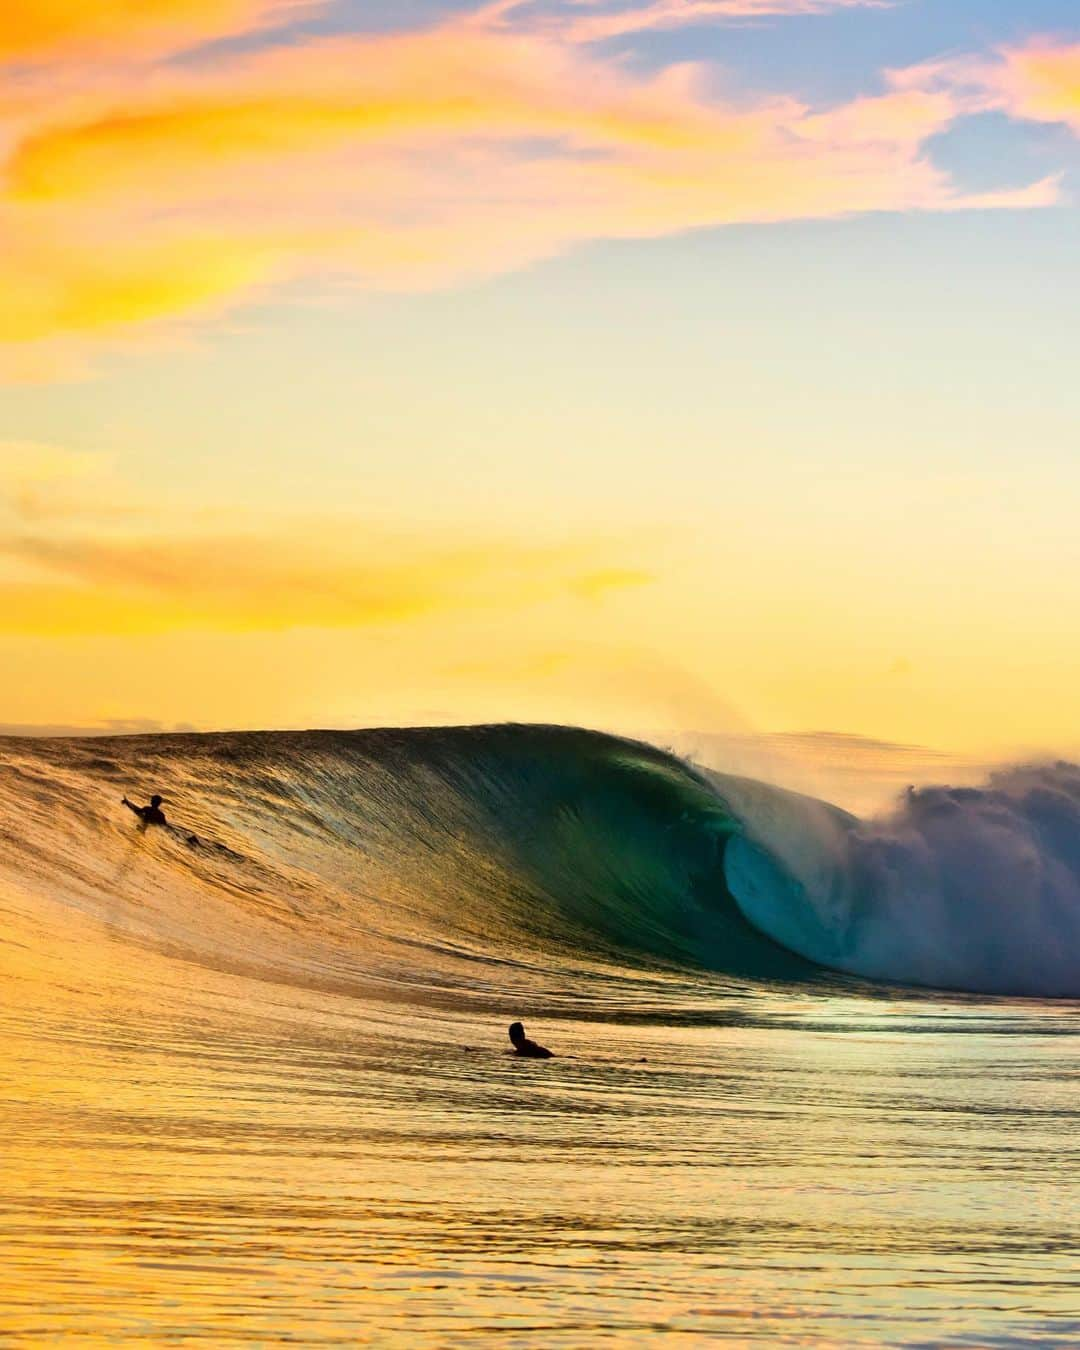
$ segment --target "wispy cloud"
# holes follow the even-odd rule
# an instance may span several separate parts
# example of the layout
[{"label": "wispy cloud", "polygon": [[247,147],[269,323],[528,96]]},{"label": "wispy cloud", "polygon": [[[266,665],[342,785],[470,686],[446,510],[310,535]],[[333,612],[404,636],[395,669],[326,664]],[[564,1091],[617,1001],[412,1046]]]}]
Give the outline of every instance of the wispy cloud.
[{"label": "wispy cloud", "polygon": [[1080,136],[1080,42],[1059,45],[1043,40],[1004,52],[1001,64],[988,79],[989,87],[998,94],[1006,110],[1013,116],[1033,121],[1065,124]]},{"label": "wispy cloud", "polygon": [[558,4],[539,4],[534,0],[497,0],[478,13],[478,21],[493,25],[520,22],[549,33],[558,32],[563,40],[587,43],[656,30],[768,18],[819,15],[843,9],[887,7],[889,0],[564,0]]},{"label": "wispy cloud", "polygon": [[1063,42],[1041,37],[1017,46],[1003,48],[989,56],[947,58],[890,73],[890,82],[895,88],[933,93],[951,98],[962,115],[1000,111],[1017,120],[1066,125],[1080,136],[1080,42]]},{"label": "wispy cloud", "polygon": [[20,0],[6,7],[0,29],[0,61],[30,61],[74,53],[114,57],[119,50],[147,53],[178,48],[286,21],[300,9],[312,7],[312,0],[202,0]]},{"label": "wispy cloud", "polygon": [[[172,33],[174,42],[280,20],[288,5],[176,3],[30,6],[18,42],[52,54],[46,72],[14,78],[0,100],[0,346],[12,352],[73,350],[123,334],[213,315],[291,281],[406,288],[435,286],[513,268],[592,239],[656,236],[725,224],[839,217],[863,212],[1040,207],[1058,198],[1053,179],[1001,194],[968,195],[929,157],[929,141],[971,110],[971,94],[954,79],[883,79],[879,95],[823,108],[784,96],[725,97],[714,70],[682,66],[639,72],[586,41],[588,25],[621,25],[620,31],[723,17],[822,11],[818,0],[700,0],[560,6],[574,22],[547,24],[519,5],[488,6],[424,31],[280,42],[161,66],[137,57],[145,32]],[[115,33],[110,60],[80,64],[60,41],[107,31]]]},{"label": "wispy cloud", "polygon": [[612,592],[649,585],[654,575],[631,562],[631,550],[619,540],[580,538],[554,544],[492,536],[464,545],[455,537],[417,536],[346,518],[231,518],[232,530],[223,534],[217,513],[185,511],[145,500],[117,473],[111,455],[30,442],[0,442],[0,636],[70,636],[144,634],[191,630],[227,632],[273,631],[299,627],[352,628],[460,609],[519,609],[551,602],[600,603]]},{"label": "wispy cloud", "polygon": [[121,521],[130,522],[147,514],[145,504],[138,501],[116,477],[111,455],[33,442],[0,441],[0,537],[11,530],[69,521],[84,526]]},{"label": "wispy cloud", "polygon": [[613,590],[648,584],[652,576],[638,569],[603,565],[609,547],[586,541],[554,546],[524,544],[496,538],[465,547],[449,542],[434,544],[364,530],[363,524],[320,521],[317,528],[268,523],[238,535],[157,532],[151,537],[124,534],[102,537],[68,532],[12,533],[0,540],[0,636],[130,635],[191,630],[230,632],[278,631],[297,627],[348,628],[405,620],[447,610],[478,608],[520,608],[556,600],[597,600]]}]

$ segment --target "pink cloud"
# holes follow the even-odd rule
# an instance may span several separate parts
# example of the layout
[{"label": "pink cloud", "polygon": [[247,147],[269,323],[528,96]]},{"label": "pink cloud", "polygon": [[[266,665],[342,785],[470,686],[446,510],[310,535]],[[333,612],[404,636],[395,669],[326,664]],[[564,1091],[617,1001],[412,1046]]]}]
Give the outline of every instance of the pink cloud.
[{"label": "pink cloud", "polygon": [[63,63],[51,83],[23,79],[0,112],[0,153],[6,160],[0,199],[0,341],[11,349],[89,341],[221,312],[268,287],[299,279],[389,287],[430,287],[512,268],[591,240],[655,236],[726,224],[831,218],[865,212],[1038,207],[1056,200],[1056,180],[1048,179],[1014,192],[975,196],[963,193],[926,153],[929,140],[992,96],[942,67],[892,75],[879,95],[819,109],[788,97],[723,98],[698,67],[639,74],[575,41],[495,23],[489,9],[426,32],[304,41],[163,70],[136,61],[93,70],[83,82]]},{"label": "pink cloud", "polygon": [[832,11],[849,8],[885,7],[890,0],[614,0],[568,0],[554,12],[549,5],[539,8],[527,0],[496,0],[478,13],[475,21],[492,25],[519,22],[569,41],[589,43],[635,33],[731,21],[824,14]]}]

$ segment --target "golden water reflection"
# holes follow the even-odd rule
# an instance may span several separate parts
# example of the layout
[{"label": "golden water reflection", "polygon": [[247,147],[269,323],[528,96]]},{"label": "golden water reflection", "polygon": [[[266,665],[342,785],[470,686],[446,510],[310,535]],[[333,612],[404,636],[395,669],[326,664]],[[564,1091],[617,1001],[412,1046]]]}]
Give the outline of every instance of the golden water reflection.
[{"label": "golden water reflection", "polygon": [[2,1343],[292,1344],[453,1344],[496,1335],[501,1345],[648,1344],[668,1334],[690,1344],[761,1342],[776,1345],[1070,1343],[1080,1340],[1080,1147],[1077,1143],[1078,1050],[1070,1010],[994,1007],[981,1010],[807,997],[798,1015],[772,1016],[764,993],[758,1019],[676,1027],[545,1021],[542,1034],[561,1054],[548,1064],[518,1062],[503,1054],[504,1027],[483,1014],[422,1012],[246,980],[115,942],[88,927],[43,951],[14,897],[8,897],[0,969],[4,1176],[0,1215]]}]

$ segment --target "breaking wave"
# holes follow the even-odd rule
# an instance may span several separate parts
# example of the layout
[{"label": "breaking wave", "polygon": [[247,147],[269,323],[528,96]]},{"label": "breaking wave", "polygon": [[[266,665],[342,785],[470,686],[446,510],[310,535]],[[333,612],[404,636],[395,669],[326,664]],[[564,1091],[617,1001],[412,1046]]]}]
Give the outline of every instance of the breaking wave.
[{"label": "breaking wave", "polygon": [[[864,821],[822,802],[749,779],[698,769],[651,746],[567,727],[497,726],[471,728],[136,737],[83,741],[0,741],[0,878],[14,895],[46,897],[52,913],[88,917],[123,942],[268,979],[424,1001],[492,998],[518,988],[567,991],[580,970],[631,979],[651,972],[705,970],[743,982],[816,980],[833,970],[873,980],[989,994],[1080,997],[1080,769],[1066,764],[1009,770],[980,788],[911,791],[890,816]],[[120,794],[156,791],[166,796],[171,828],[142,831],[119,803]]]}]

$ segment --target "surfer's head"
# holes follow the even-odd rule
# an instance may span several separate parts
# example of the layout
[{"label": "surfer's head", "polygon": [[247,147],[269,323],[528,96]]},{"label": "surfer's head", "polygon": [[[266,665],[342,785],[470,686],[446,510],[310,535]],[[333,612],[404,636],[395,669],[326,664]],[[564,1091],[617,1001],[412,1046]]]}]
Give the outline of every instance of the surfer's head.
[{"label": "surfer's head", "polygon": [[150,805],[155,808],[159,807],[162,803],[163,799],[160,795],[154,794],[150,800]]},{"label": "surfer's head", "polygon": [[511,1041],[515,1046],[519,1046],[525,1042],[525,1030],[522,1023],[519,1021],[510,1025],[508,1034]]}]

